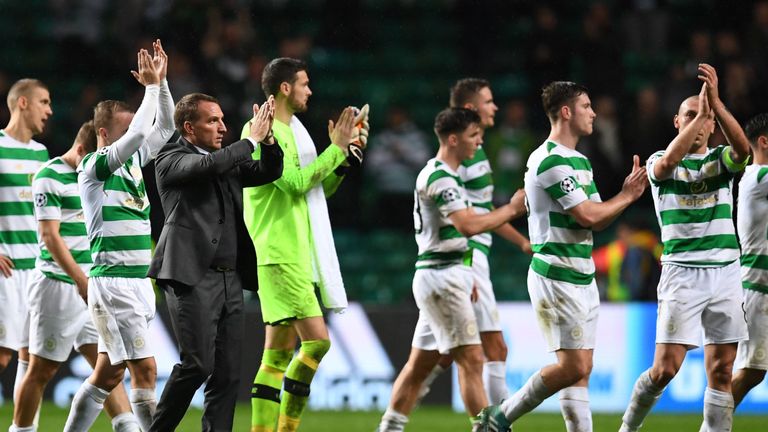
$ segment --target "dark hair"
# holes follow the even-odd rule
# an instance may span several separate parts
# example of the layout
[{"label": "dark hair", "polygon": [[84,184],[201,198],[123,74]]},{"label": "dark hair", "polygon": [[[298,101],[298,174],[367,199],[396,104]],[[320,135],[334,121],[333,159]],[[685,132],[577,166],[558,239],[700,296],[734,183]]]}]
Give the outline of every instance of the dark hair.
[{"label": "dark hair", "polygon": [[47,90],[49,89],[42,81],[31,78],[25,78],[17,81],[10,87],[7,97],[7,104],[10,111],[12,111],[16,108],[19,97],[25,96],[28,97],[33,89],[40,88]]},{"label": "dark hair", "polygon": [[484,88],[490,88],[490,82],[484,79],[476,78],[464,78],[455,83],[450,90],[450,96],[449,103],[450,107],[463,107],[466,103],[470,103],[471,101],[477,93]]},{"label": "dark hair", "polygon": [[755,116],[748,121],[745,128],[745,133],[751,144],[756,144],[757,138],[760,136],[768,136],[768,113],[762,113]]},{"label": "dark hair", "polygon": [[127,103],[121,101],[111,100],[106,100],[98,103],[94,109],[93,125],[96,131],[101,128],[108,128],[115,114],[121,112],[132,112]]},{"label": "dark hair", "polygon": [[568,81],[555,81],[545,86],[542,90],[542,95],[541,95],[543,107],[550,120],[554,120],[558,118],[559,111],[562,106],[570,104],[574,99],[582,94],[587,93],[587,88],[581,85]]},{"label": "dark hair", "polygon": [[464,108],[457,108],[451,107],[443,110],[436,116],[434,124],[434,130],[439,138],[444,138],[451,134],[456,134],[461,133],[467,129],[471,124],[480,124],[481,120],[476,111]]},{"label": "dark hair", "polygon": [[192,93],[184,96],[178,101],[175,107],[174,118],[174,124],[178,132],[183,134],[185,122],[194,122],[199,118],[198,105],[201,102],[210,102],[218,104],[220,103],[215,97],[201,93]]},{"label": "dark hair", "polygon": [[307,66],[304,61],[292,58],[284,57],[280,57],[272,60],[266,65],[262,73],[262,89],[266,97],[272,96],[276,96],[279,90],[280,85],[284,82],[292,84],[296,81],[298,72],[307,70]]},{"label": "dark hair", "polygon": [[97,147],[97,137],[95,129],[93,120],[89,120],[82,125],[79,130],[75,139],[75,143],[82,144],[87,154],[96,151]]}]

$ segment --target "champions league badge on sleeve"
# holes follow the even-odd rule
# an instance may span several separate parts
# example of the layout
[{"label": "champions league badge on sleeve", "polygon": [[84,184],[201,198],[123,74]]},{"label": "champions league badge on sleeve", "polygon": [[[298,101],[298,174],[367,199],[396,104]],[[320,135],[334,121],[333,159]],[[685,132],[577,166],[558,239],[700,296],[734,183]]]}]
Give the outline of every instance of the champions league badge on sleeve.
[{"label": "champions league badge on sleeve", "polygon": [[46,206],[48,199],[47,200],[47,195],[44,193],[39,193],[34,195],[34,202],[36,207],[42,207]]},{"label": "champions league badge on sleeve", "polygon": [[461,194],[459,192],[456,188],[448,188],[441,193],[441,196],[444,201],[444,202],[449,203],[460,199],[461,198]]},{"label": "champions league badge on sleeve", "polygon": [[574,191],[576,188],[576,184],[575,180],[571,177],[567,177],[561,181],[560,186],[562,191],[567,194]]}]

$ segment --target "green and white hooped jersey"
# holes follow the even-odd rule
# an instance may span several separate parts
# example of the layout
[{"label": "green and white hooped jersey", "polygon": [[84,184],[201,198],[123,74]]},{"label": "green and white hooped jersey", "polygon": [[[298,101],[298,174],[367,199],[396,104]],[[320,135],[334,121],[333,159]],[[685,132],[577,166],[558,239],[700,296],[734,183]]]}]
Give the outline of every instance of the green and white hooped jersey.
[{"label": "green and white hooped jersey", "polygon": [[32,181],[33,176],[49,157],[46,147],[42,144],[33,140],[28,143],[22,143],[5,134],[5,130],[0,130],[0,253],[7,255],[13,262],[15,269],[26,270],[35,269],[35,260],[39,253],[37,234],[37,224],[35,219],[33,202]]},{"label": "green and white hooped jersey", "polygon": [[595,269],[592,254],[593,241],[592,230],[582,226],[566,211],[587,200],[600,203],[601,199],[594,182],[592,168],[588,159],[577,151],[549,140],[537,148],[528,159],[525,177],[525,191],[529,214],[528,219],[530,239],[534,254],[531,263],[531,269],[542,277],[579,285],[587,285],[593,282]]},{"label": "green and white hooped jersey", "polygon": [[[89,243],[86,232],[84,213],[82,208],[77,180],[77,172],[60,157],[56,157],[47,163],[38,171],[33,180],[32,185],[35,207],[35,216],[37,221],[48,220],[55,220],[60,221],[59,233],[75,261],[87,275],[92,263]],[[40,253],[36,262],[36,268],[49,278],[70,283],[74,283],[70,276],[65,273],[54,260],[40,235],[39,242]]]},{"label": "green and white hooped jersey", "polygon": [[650,181],[657,219],[660,227],[663,247],[661,262],[690,267],[722,267],[738,259],[740,254],[732,217],[733,202],[732,185],[734,174],[745,166],[734,163],[730,156],[731,147],[720,146],[708,150],[705,154],[687,154],[678,165],[669,179],[657,180],[654,175],[654,163],[663,155],[664,151],[655,152],[647,161],[647,171]]},{"label": "green and white hooped jersey", "polygon": [[441,268],[453,265],[465,263],[469,253],[467,240],[453,225],[448,216],[453,212],[467,208],[466,196],[463,183],[458,174],[447,165],[434,157],[427,164],[418,175],[414,195],[414,217],[415,237],[418,247],[418,256],[415,269],[434,268]]},{"label": "green and white hooped jersey", "polygon": [[759,291],[768,294],[768,166],[751,165],[746,167],[745,172],[739,183],[737,226],[741,248],[741,272],[743,288]]},{"label": "green and white hooped jersey", "polygon": [[102,276],[136,278],[145,278],[151,259],[151,246],[150,208],[142,173],[140,168],[151,160],[149,146],[142,145],[126,162],[120,165],[113,171],[114,166],[120,163],[115,144],[86,155],[78,168],[78,179],[93,263],[89,276]]},{"label": "green and white hooped jersey", "polygon": [[[488,213],[493,210],[493,204],[492,202],[494,189],[490,164],[482,147],[480,147],[476,152],[473,159],[463,161],[458,170],[459,175],[464,184],[467,198],[473,207],[475,212],[479,214],[483,214]],[[492,236],[490,232],[485,232],[471,237],[469,240],[469,247],[480,250],[488,256],[492,242]]]}]

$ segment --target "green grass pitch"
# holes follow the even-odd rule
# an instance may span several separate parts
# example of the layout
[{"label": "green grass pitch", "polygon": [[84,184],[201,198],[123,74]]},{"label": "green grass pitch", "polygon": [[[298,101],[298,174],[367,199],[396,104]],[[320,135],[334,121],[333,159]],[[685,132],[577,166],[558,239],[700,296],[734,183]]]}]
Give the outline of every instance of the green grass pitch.
[{"label": "green grass pitch", "polygon": [[[323,411],[305,412],[299,431],[304,432],[373,432],[380,418],[381,412]],[[424,406],[415,411],[406,430],[414,432],[470,431],[470,427],[466,416],[455,413],[447,407]],[[646,422],[642,432],[698,431],[702,417],[695,415],[652,414]],[[541,414],[535,413],[524,417],[515,425],[514,432],[561,432],[565,430],[562,418],[557,414]],[[46,402],[42,409],[39,431],[60,431],[65,423],[67,411]],[[768,413],[764,415],[736,415],[733,427],[734,432],[761,432],[768,431]],[[594,432],[616,432],[620,423],[620,414],[594,415]],[[237,408],[234,431],[248,432],[250,423],[250,405],[241,403]],[[184,420],[177,430],[181,432],[193,432],[201,430],[199,420],[202,411],[193,409],[189,411]],[[12,418],[12,409],[9,403],[0,408],[0,431],[6,431]],[[102,413],[91,431],[98,432],[110,432],[111,428],[107,417]]]}]

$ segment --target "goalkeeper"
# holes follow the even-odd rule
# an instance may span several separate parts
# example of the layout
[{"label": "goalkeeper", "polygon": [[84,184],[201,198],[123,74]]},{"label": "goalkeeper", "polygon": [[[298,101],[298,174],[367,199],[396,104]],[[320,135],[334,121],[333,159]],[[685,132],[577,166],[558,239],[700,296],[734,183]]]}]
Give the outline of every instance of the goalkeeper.
[{"label": "goalkeeper", "polygon": [[[284,170],[281,178],[268,185],[244,189],[244,209],[246,225],[254,243],[258,258],[259,295],[266,334],[263,357],[252,388],[252,432],[293,431],[297,429],[310,392],[310,384],[320,362],[330,347],[328,332],[315,291],[319,287],[324,307],[331,309],[343,309],[347,303],[331,230],[326,200],[337,189],[350,165],[359,165],[368,134],[367,105],[356,115],[350,106],[343,111],[336,124],[330,121],[328,127],[331,144],[318,155],[313,141],[295,114],[305,112],[311,92],[305,63],[291,58],[278,58],[267,64],[262,75],[262,88],[266,96],[275,96],[275,118],[272,130],[284,153]],[[301,341],[301,347],[295,356],[297,336]],[[259,158],[258,149],[253,158]]]}]

